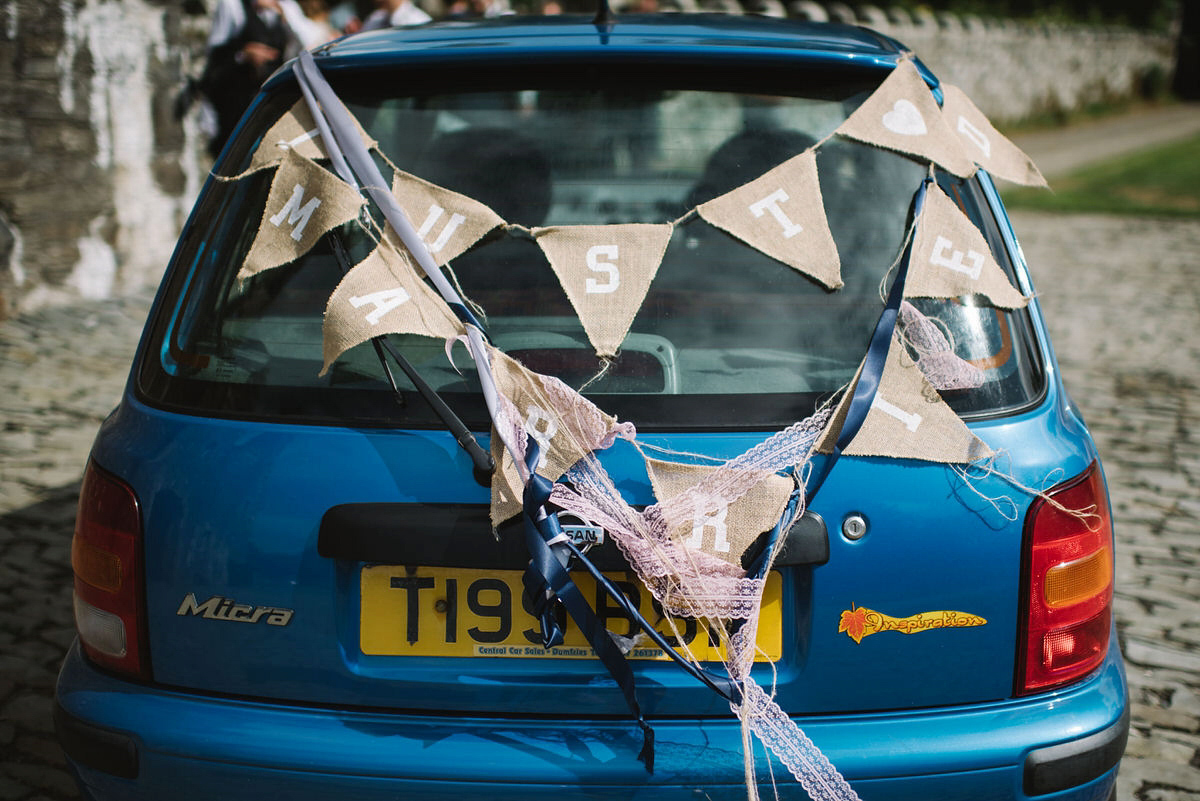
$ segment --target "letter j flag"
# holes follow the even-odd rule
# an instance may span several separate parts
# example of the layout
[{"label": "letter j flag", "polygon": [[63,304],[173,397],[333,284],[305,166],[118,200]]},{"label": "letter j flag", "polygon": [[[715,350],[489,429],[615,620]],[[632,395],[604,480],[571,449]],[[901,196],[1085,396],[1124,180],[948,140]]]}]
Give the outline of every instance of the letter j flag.
[{"label": "letter j flag", "polygon": [[702,218],[771,257],[814,279],[830,290],[844,286],[840,274],[840,261],[824,210],[814,150],[806,150],[754,180],[701,205],[696,209]]},{"label": "letter j flag", "polygon": [[274,176],[260,225],[238,277],[243,280],[263,271],[290,263],[309,251],[326,232],[356,218],[364,201],[357,191],[336,176],[294,151],[288,150]]}]

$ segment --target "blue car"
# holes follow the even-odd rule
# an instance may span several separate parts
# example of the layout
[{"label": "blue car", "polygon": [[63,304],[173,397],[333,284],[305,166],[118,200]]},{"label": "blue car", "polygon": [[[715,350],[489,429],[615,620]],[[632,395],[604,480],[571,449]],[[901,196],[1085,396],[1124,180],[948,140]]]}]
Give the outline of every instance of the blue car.
[{"label": "blue car", "polygon": [[1129,725],[1129,700],[1112,619],[1113,537],[1107,490],[1095,446],[1061,381],[1027,267],[991,175],[1037,183],[1038,176],[973,108],[894,41],[861,28],[738,16],[669,14],[455,21],[355,35],[301,56],[268,81],[221,156],[185,227],[151,313],[121,404],[102,425],[85,472],[72,551],[78,636],[58,677],[55,728],[86,799],[734,799],[1111,800]]}]

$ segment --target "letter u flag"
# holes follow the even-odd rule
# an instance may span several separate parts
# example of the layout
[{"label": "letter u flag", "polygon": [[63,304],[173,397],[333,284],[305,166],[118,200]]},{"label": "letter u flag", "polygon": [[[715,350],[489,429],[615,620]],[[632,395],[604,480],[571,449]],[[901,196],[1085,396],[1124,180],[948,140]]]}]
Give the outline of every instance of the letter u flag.
[{"label": "letter u flag", "polygon": [[314,162],[288,149],[275,173],[259,228],[238,276],[239,280],[246,279],[262,271],[290,263],[309,251],[326,232],[356,218],[364,201],[356,190]]},{"label": "letter u flag", "polygon": [[839,257],[824,211],[814,150],[809,150],[792,158],[756,179],[699,206],[697,210],[702,218],[771,257],[814,279],[831,290],[842,286]]},{"label": "letter u flag", "polygon": [[436,263],[443,265],[467,250],[486,234],[505,222],[490,208],[481,202],[397,170],[393,178],[392,193],[412,224]]},{"label": "letter u flag", "polygon": [[604,226],[564,226],[533,229],[533,235],[544,253],[574,308],[597,354],[602,357],[613,357],[624,340],[657,271],[673,231],[672,224],[621,224]]}]

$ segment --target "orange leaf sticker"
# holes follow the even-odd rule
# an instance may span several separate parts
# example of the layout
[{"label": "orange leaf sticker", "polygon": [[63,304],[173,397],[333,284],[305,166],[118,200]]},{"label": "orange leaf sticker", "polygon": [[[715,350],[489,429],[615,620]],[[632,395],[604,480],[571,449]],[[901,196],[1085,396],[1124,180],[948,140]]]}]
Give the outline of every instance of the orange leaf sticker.
[{"label": "orange leaf sticker", "polygon": [[862,608],[854,609],[852,603],[852,609],[842,612],[838,631],[847,633],[857,643],[861,643],[862,638],[871,632],[866,632],[866,614],[869,610]]},{"label": "orange leaf sticker", "polygon": [[851,609],[841,612],[838,633],[845,633],[858,644],[867,636],[884,631],[896,631],[906,634],[910,634],[937,629],[981,626],[987,623],[986,619],[977,615],[954,611],[942,610],[919,613],[908,617],[896,618],[865,607],[856,608],[852,602]]}]

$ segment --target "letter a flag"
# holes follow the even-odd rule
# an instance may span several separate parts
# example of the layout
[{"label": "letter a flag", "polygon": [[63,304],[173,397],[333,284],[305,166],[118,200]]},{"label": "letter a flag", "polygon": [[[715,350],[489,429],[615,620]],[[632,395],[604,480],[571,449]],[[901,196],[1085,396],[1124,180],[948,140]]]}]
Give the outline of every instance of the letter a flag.
[{"label": "letter a flag", "polygon": [[992,175],[1022,185],[1045,188],[1048,184],[1031,159],[1013,143],[998,132],[987,118],[961,90],[952,85],[941,84],[944,100],[942,108],[942,115],[952,131],[962,139],[967,156]]},{"label": "letter a flag", "polygon": [[461,324],[446,304],[417,274],[405,256],[389,239],[385,239],[370,255],[346,274],[329,299],[323,324],[324,358],[322,376],[343,352],[376,336],[389,333],[415,334],[448,340],[465,333]]},{"label": "letter a flag", "polygon": [[625,338],[660,264],[673,231],[672,224],[622,224],[603,226],[565,226],[534,229],[532,233],[544,253],[574,308],[597,354],[602,357],[613,357]]},{"label": "letter a flag", "polygon": [[[844,451],[845,455],[893,457],[954,464],[964,464],[992,454],[992,450],[976,436],[944,401],[909,355],[898,334],[893,336],[882,375],[873,402],[861,427]],[[819,450],[829,452],[841,430],[857,378],[843,398],[827,429]]]},{"label": "letter a flag", "polygon": [[[277,164],[282,160],[285,151],[291,150],[306,158],[314,160],[328,157],[307,103],[302,98],[271,127],[254,153],[247,172],[253,172],[259,169]],[[352,118],[363,142],[369,149],[375,147],[376,143],[362,128],[356,118]]]},{"label": "letter a flag", "polygon": [[910,59],[902,60],[877,89],[836,130],[837,134],[869,144],[917,156],[936,163],[957,176],[966,177],[974,172],[974,164],[967,155],[961,140],[950,131],[930,90]]},{"label": "letter a flag", "polygon": [[701,217],[764,253],[811,277],[829,289],[837,289],[843,286],[838,253],[825,215],[820,189],[815,152],[810,150],[792,158],[756,179],[699,206],[697,210]]},{"label": "letter a flag", "polygon": [[[621,424],[558,379],[533,372],[499,350],[488,347],[489,360],[499,398],[495,427],[505,429],[505,437],[514,444],[520,458],[524,459],[529,437],[537,443],[541,453],[534,472],[555,481],[588,452],[611,446],[617,437],[632,439],[637,434],[631,423]],[[522,509],[522,483],[512,458],[502,444],[502,437],[494,430],[491,443],[492,454],[498,468],[492,482],[491,517],[496,526]]]},{"label": "letter a flag", "polygon": [[753,486],[744,494],[732,501],[696,485],[706,477],[727,467],[676,463],[647,458],[647,471],[656,497],[663,506],[687,492],[691,497],[684,499],[686,512],[680,524],[672,526],[669,533],[679,542],[690,548],[705,551],[718,558],[740,567],[742,555],[761,533],[771,530],[779,521],[794,486],[792,480],[769,471],[736,468],[757,474]]},{"label": "letter a flag", "polygon": [[398,170],[393,177],[392,193],[437,264],[443,265],[467,250],[486,234],[505,222],[492,209],[478,201]]},{"label": "letter a flag", "polygon": [[1012,309],[1024,307],[1029,300],[1015,289],[994,258],[983,235],[946,194],[936,187],[928,192],[923,210],[918,221],[912,251],[908,279],[905,285],[905,297],[955,298],[962,296],[981,296],[997,307]]},{"label": "letter a flag", "polygon": [[364,201],[356,190],[314,162],[290,150],[285,154],[274,176],[258,231],[238,275],[238,279],[246,279],[262,271],[290,263],[311,249],[326,232],[356,218]]}]

